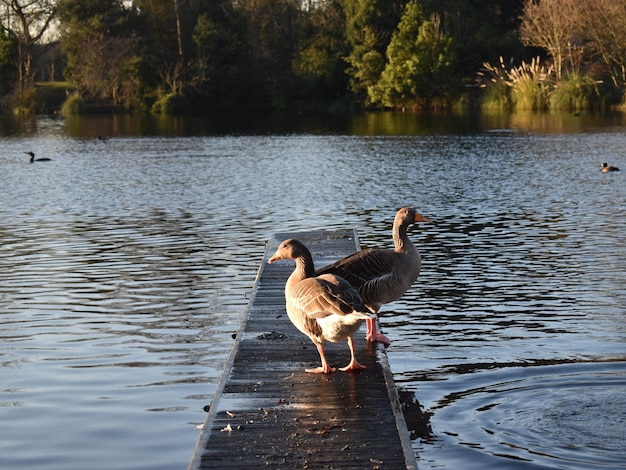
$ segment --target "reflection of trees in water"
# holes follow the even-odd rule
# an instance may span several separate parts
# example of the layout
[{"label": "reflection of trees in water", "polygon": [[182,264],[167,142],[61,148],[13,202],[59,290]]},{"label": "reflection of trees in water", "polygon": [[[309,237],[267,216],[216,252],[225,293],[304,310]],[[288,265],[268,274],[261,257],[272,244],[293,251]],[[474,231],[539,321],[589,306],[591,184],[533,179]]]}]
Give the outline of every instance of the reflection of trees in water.
[{"label": "reflection of trees in water", "polygon": [[426,440],[430,440],[434,438],[430,424],[430,419],[433,413],[431,412],[424,411],[415,396],[413,392],[399,389],[398,392],[399,400],[401,404],[404,416],[410,435],[411,440],[419,439]]}]

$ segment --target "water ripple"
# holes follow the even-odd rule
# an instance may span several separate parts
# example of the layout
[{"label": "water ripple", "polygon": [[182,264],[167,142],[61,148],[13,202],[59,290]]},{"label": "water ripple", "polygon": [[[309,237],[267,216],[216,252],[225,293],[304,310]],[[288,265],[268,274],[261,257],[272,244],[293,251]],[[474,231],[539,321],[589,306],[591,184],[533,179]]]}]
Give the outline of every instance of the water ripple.
[{"label": "water ripple", "polygon": [[626,457],[623,443],[626,436],[626,429],[623,425],[626,418],[626,362],[579,363],[518,368],[507,368],[470,376],[465,375],[449,381],[448,387],[455,390],[439,401],[432,409],[432,447],[421,446],[420,458],[426,463],[435,458],[439,465],[454,469],[453,462],[464,461],[463,469],[484,468],[484,457],[476,460],[473,454],[489,455],[506,468],[547,468],[598,469],[622,467]]}]

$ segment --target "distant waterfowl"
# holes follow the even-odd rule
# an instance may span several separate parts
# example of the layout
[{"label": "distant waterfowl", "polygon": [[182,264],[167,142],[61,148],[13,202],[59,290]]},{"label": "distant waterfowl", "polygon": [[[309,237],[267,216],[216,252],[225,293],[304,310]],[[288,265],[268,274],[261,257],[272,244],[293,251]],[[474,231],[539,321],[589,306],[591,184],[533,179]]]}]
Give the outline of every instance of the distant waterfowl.
[{"label": "distant waterfowl", "polygon": [[51,161],[51,159],[49,158],[43,157],[45,158],[35,158],[35,156],[34,152],[24,152],[25,154],[30,155],[30,163],[32,163],[36,161],[38,162],[43,161]]},{"label": "distant waterfowl", "polygon": [[287,280],[285,288],[286,308],[288,316],[296,328],[310,338],[317,348],[321,361],[321,367],[305,370],[314,373],[329,373],[337,370],[328,364],[324,351],[323,341],[338,342],[347,340],[351,354],[351,362],[339,370],[348,371],[364,369],[363,365],[359,364],[355,356],[355,349],[352,337],[364,320],[375,319],[375,315],[367,312],[360,295],[347,281],[333,274],[315,275],[314,263],[310,252],[302,242],[290,238],[282,242],[268,262],[273,263],[279,260],[294,260],[296,264],[294,270]]},{"label": "distant waterfowl", "polygon": [[[429,222],[427,218],[407,206],[399,210],[395,217],[392,231],[394,250],[375,249],[369,248],[353,254],[317,271],[317,275],[333,273],[345,279],[362,294],[367,310],[373,313],[377,313],[382,305],[396,300],[403,296],[408,289],[418,277],[421,266],[421,257],[419,252],[407,236],[408,226],[416,222]],[[376,331],[376,318],[367,320],[367,340],[380,342],[386,345],[390,344],[389,339],[381,333]]]},{"label": "distant waterfowl", "polygon": [[606,163],[602,163],[602,172],[606,172],[619,171],[619,168],[617,167],[608,165],[608,163],[604,162]]}]

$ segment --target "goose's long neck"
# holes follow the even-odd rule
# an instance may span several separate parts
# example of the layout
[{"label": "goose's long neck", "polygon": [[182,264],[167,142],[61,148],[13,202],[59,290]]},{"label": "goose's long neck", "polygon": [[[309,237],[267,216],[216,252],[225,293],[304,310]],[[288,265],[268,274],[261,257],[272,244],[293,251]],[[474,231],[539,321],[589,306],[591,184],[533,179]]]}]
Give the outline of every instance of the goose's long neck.
[{"label": "goose's long neck", "polygon": [[407,225],[394,225],[392,232],[393,239],[394,243],[394,251],[398,253],[406,253],[415,250],[414,246],[408,237],[407,232]]},{"label": "goose's long neck", "polygon": [[307,254],[308,255],[303,255],[295,259],[295,269],[289,277],[287,282],[286,289],[288,290],[304,279],[315,276],[315,270],[313,261],[311,256]]}]

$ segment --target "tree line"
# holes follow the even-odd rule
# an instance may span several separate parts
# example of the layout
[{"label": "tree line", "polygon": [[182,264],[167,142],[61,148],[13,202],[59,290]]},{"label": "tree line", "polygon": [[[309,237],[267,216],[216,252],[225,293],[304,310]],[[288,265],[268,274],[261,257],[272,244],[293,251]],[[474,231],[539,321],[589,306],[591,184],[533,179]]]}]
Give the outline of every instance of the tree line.
[{"label": "tree line", "polygon": [[461,106],[496,106],[501,108],[604,107],[621,103],[626,81],[626,3],[622,0],[0,0],[0,93],[4,109],[34,110],[39,90],[59,81],[67,97],[64,108],[68,113],[92,110],[208,113],[226,109],[249,110],[357,107],[408,109],[445,109]]}]

